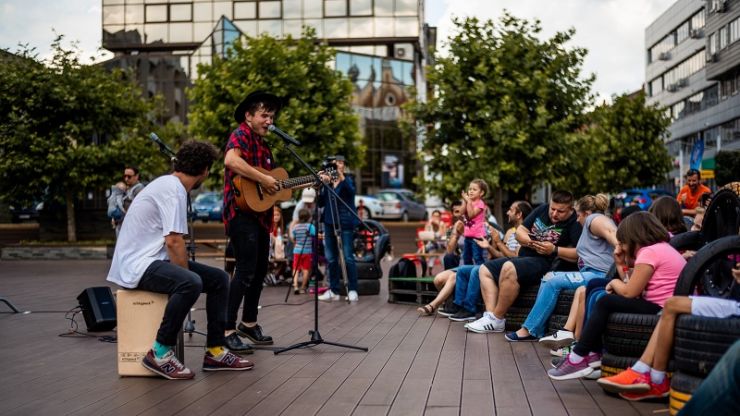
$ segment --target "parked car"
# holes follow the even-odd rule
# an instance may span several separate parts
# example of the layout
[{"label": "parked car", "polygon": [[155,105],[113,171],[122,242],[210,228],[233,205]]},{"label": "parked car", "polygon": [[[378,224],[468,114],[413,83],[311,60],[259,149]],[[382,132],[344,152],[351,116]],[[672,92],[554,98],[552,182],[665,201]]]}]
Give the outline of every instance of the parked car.
[{"label": "parked car", "polygon": [[425,205],[416,198],[413,192],[407,189],[382,189],[374,196],[380,201],[383,208],[382,218],[389,219],[401,219],[402,221],[417,220],[426,220],[428,216]]},{"label": "parked car", "polygon": [[221,221],[222,215],[223,194],[220,192],[203,192],[196,196],[196,197],[192,204],[192,220],[201,220],[206,223],[210,220],[217,221]]},{"label": "parked car", "polygon": [[369,219],[382,218],[384,210],[380,200],[372,196],[366,195],[355,195],[355,205],[357,208],[359,216],[364,219]]},{"label": "parked car", "polygon": [[43,208],[44,204],[43,202],[38,202],[32,204],[29,206],[9,205],[9,209],[11,213],[11,221],[14,223],[19,223],[25,221],[35,221],[39,219],[40,212]]},{"label": "parked car", "polygon": [[637,203],[642,210],[647,210],[654,200],[662,196],[675,196],[669,192],[662,189],[635,188],[633,189],[629,189],[619,193],[614,198],[615,206],[614,204],[614,209],[619,209],[632,204]]}]

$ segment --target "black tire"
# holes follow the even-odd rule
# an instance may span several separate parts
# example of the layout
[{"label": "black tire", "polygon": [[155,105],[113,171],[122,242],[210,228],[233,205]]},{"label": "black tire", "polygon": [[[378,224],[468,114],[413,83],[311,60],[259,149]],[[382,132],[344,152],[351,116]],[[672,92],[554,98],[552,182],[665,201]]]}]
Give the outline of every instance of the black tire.
[{"label": "black tire", "polygon": [[611,354],[630,357],[638,357],[642,354],[659,319],[659,315],[620,313],[612,313],[609,317],[606,330],[604,334],[604,347]]},{"label": "black tire", "polygon": [[[380,280],[358,280],[358,287],[357,291],[359,296],[379,295],[380,290]],[[347,296],[347,291],[343,284],[340,283],[341,285],[339,293],[342,296]]]},{"label": "black tire", "polygon": [[632,366],[636,362],[638,361],[639,357],[628,357],[616,355],[608,352],[603,354],[601,362],[602,366],[602,377],[605,368],[612,375],[620,372]]},{"label": "black tire", "polygon": [[534,305],[539,289],[539,284],[521,287],[520,286],[520,291],[517,297],[512,305],[512,308],[527,309],[531,309]]},{"label": "black tire", "polygon": [[505,331],[515,331],[521,328],[528,315],[531,308],[521,308],[513,306],[507,311],[506,318]]},{"label": "black tire", "polygon": [[740,318],[733,317],[729,318],[712,318],[689,315],[681,315],[676,322],[674,354],[678,369],[687,374],[702,377],[706,377],[725,353],[740,336]]},{"label": "black tire", "polygon": [[670,415],[676,415],[690,399],[694,392],[699,386],[703,380],[702,378],[691,376],[679,371],[673,373],[671,380],[671,386],[669,402]]},{"label": "black tire", "polygon": [[409,220],[409,216],[407,211],[405,211],[402,213],[401,220],[403,222],[408,222]]},{"label": "black tire", "polygon": [[706,211],[702,225],[702,233],[707,242],[711,242],[726,236],[737,236],[740,226],[740,199],[732,190],[726,189],[722,189],[713,196],[710,204]]},{"label": "black tire", "polygon": [[679,251],[692,250],[697,251],[707,243],[704,237],[700,232],[695,231],[691,231],[678,234],[672,237],[669,242],[672,247]]},{"label": "black tire", "polygon": [[680,275],[673,295],[687,296],[694,293],[696,287],[700,288],[699,293],[708,295],[713,297],[728,298],[733,294],[736,284],[730,272],[735,262],[727,257],[732,254],[740,254],[740,236],[735,235],[721,238],[709,243],[699,250],[687,263]]}]

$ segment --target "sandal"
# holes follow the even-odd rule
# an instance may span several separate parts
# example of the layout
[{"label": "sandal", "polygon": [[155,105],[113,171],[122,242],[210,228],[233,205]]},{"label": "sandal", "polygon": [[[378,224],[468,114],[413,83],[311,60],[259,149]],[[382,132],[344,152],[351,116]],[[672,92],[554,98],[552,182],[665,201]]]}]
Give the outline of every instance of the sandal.
[{"label": "sandal", "polygon": [[432,305],[428,304],[421,307],[417,308],[417,310],[421,316],[429,316],[434,314],[436,308]]}]

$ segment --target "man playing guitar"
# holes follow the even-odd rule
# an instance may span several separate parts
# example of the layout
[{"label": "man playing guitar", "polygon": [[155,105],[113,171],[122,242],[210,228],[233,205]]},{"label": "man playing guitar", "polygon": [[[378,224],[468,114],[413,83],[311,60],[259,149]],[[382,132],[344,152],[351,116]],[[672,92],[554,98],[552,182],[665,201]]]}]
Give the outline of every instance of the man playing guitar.
[{"label": "man playing guitar", "polygon": [[[238,175],[259,184],[262,191],[268,195],[273,195],[279,191],[278,181],[271,176],[258,170],[270,171],[276,167],[270,148],[264,138],[268,132],[268,127],[273,124],[274,117],[281,107],[281,99],[267,92],[256,91],[249,94],[235,110],[234,119],[241,124],[232,132],[225,148],[225,160],[224,201],[223,218],[227,234],[233,246],[236,264],[235,274],[230,286],[225,329],[227,347],[235,352],[250,353],[254,350],[236,335],[248,338],[251,343],[257,345],[269,345],[273,343],[272,337],[263,334],[261,327],[257,323],[258,305],[268,265],[270,238],[269,234],[274,216],[272,207],[262,212],[255,212],[239,209],[237,202],[239,191],[234,185],[234,180]],[[243,303],[241,322],[236,323],[239,306]]]}]

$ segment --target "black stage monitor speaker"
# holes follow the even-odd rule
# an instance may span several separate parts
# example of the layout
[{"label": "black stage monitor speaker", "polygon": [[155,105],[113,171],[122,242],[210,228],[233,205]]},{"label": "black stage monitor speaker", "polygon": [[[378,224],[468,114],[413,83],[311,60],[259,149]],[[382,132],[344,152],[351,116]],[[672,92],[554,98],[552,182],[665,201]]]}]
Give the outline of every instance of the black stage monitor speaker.
[{"label": "black stage monitor speaker", "polygon": [[82,311],[88,332],[94,332],[109,331],[115,328],[117,324],[116,317],[116,304],[111,291],[110,287],[92,287],[84,290],[77,298]]}]

